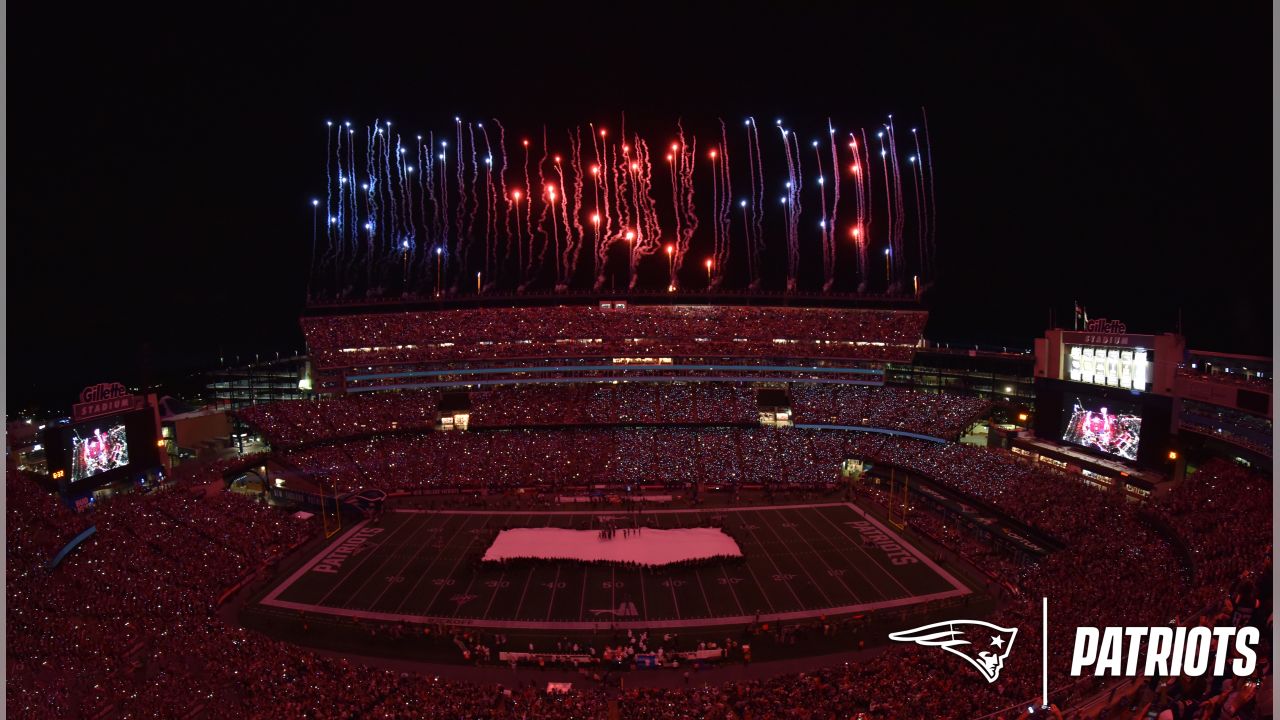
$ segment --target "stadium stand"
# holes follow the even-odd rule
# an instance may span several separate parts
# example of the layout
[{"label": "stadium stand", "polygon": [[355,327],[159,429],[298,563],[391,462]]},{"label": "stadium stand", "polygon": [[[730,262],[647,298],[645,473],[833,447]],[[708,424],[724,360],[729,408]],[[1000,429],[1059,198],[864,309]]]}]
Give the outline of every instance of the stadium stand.
[{"label": "stadium stand", "polygon": [[[989,685],[971,674],[955,674],[945,655],[912,646],[895,646],[864,662],[762,680],[668,689],[627,689],[589,684],[562,696],[526,686],[504,687],[426,678],[328,657],[228,625],[216,611],[220,597],[259,569],[268,566],[317,531],[314,526],[230,493],[206,491],[206,483],[219,483],[224,466],[201,465],[182,471],[169,489],[120,497],[86,517],[71,514],[21,476],[8,485],[9,681],[35,691],[9,694],[8,709],[16,717],[133,717],[511,717],[605,717],[614,701],[620,717],[772,717],[973,718],[1001,707],[1010,709],[991,717],[1014,717],[1037,689],[1014,678],[1038,678],[1036,653],[1014,654],[1001,682]],[[1063,540],[1067,548],[1030,565],[1015,565],[997,557],[986,565],[1017,590],[990,620],[1034,632],[1040,596],[1055,597],[1055,621],[1067,625],[1155,625],[1176,619],[1191,624],[1270,623],[1270,482],[1232,465],[1209,464],[1193,475],[1165,502],[1141,506],[1087,487],[998,451],[855,433],[715,429],[712,456],[729,457],[725,474],[749,477],[761,465],[795,467],[787,481],[830,472],[839,457],[854,455],[913,469],[950,488],[972,495]],[[614,428],[569,431],[523,430],[364,439],[292,453],[319,471],[350,456],[375,477],[389,459],[445,462],[435,482],[469,482],[485,468],[529,463],[565,477],[586,470],[572,449],[610,450],[609,472],[638,468],[660,472],[655,431]],[[1250,705],[1244,684],[1185,684],[1148,698],[1153,707],[1180,701],[1196,710]],[[1061,706],[1103,690],[1092,678],[1073,679],[1056,663],[1050,673]],[[99,529],[95,537],[55,571],[42,566],[59,545],[90,521]],[[914,522],[942,538],[955,537],[942,520],[922,514]],[[1171,543],[1143,517],[1152,513],[1175,530]],[[1071,638],[1055,636],[1052,656],[1069,657]],[[1181,567],[1175,542],[1193,550],[1194,569]],[[968,535],[958,549],[982,555],[975,536]],[[675,442],[706,441],[691,428]],[[483,436],[504,437],[504,442],[481,448]],[[538,460],[551,450],[571,460]],[[1190,510],[1213,506],[1206,516]]]},{"label": "stadium stand", "polygon": [[774,357],[885,360],[908,361],[921,338],[927,315],[924,311],[899,311],[733,306],[631,306],[620,311],[588,306],[533,308],[490,308],[431,312],[303,317],[302,324],[312,363],[317,370],[362,369],[392,365],[448,363],[479,359],[485,360],[553,358],[680,357]]}]

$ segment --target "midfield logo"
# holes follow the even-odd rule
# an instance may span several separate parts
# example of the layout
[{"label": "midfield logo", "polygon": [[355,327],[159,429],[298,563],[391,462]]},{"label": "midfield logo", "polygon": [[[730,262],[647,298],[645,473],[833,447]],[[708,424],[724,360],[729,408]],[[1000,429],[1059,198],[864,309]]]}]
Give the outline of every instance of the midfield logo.
[{"label": "midfield logo", "polygon": [[588,611],[597,617],[603,615],[611,615],[615,617],[638,617],[639,615],[637,607],[633,601],[625,601],[620,603],[616,609],[591,609]]},{"label": "midfield logo", "polygon": [[1006,628],[982,621],[966,620],[955,620],[935,623],[913,629],[890,634],[888,639],[905,642],[912,642],[924,646],[936,646],[962,658],[975,667],[990,684],[997,679],[1012,648],[1017,632],[1017,628]]}]

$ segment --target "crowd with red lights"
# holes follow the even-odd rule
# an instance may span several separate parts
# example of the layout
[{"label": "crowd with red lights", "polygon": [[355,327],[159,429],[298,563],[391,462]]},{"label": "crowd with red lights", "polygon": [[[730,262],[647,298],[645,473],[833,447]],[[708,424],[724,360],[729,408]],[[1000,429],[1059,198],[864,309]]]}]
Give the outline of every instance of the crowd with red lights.
[{"label": "crowd with red lights", "polygon": [[1179,537],[1187,539],[1200,595],[1207,601],[1222,595],[1221,591],[1235,583],[1245,574],[1263,563],[1272,535],[1271,484],[1269,480],[1238,465],[1219,459],[1212,459],[1199,467],[1187,482],[1172,490],[1166,503],[1168,519]]},{"label": "crowd with red lights", "polygon": [[[754,387],[745,383],[711,382],[697,383],[675,382],[566,382],[530,385],[496,386],[470,392],[469,425],[478,428],[620,425],[746,425],[758,421]],[[410,391],[349,394],[312,402],[288,401],[253,405],[237,411],[242,420],[258,430],[273,447],[286,449],[371,435],[426,430],[434,424],[441,391]],[[889,386],[827,385],[794,385],[790,401],[795,422],[881,428],[953,438],[990,409],[990,402],[971,397],[944,393],[927,393]]]},{"label": "crowd with red lights", "polygon": [[[252,499],[219,490],[225,465],[191,465],[174,472],[167,489],[118,496],[86,516],[73,514],[22,476],[8,483],[9,711],[16,717],[206,717],[540,717],[550,719],[605,716],[612,700],[625,718],[850,718],[973,718],[1019,704],[998,717],[1014,717],[1038,691],[1039,653],[1013,653],[995,684],[955,670],[955,659],[934,649],[899,644],[858,662],[761,680],[642,690],[579,683],[564,696],[517,684],[509,688],[427,678],[329,657],[229,625],[217,611],[218,599],[253,575],[262,572],[316,532],[315,520],[301,521]],[[1014,563],[989,547],[974,559],[1014,589],[987,620],[1037,636],[1040,597],[1052,597],[1055,624],[1100,626],[1233,623],[1241,620],[1270,626],[1270,503],[1270,480],[1226,463],[1208,463],[1162,501],[1138,504],[997,450],[862,433],[797,429],[616,427],[379,435],[287,453],[292,464],[356,487],[392,489],[432,486],[583,484],[606,478],[645,477],[676,484],[712,481],[784,485],[835,480],[842,460],[855,457],[912,471],[1051,536],[1064,547],[1035,561]],[[1072,638],[1061,632],[1050,639],[1051,682],[1062,705],[1102,689],[1092,680],[1067,676]],[[964,535],[959,551],[974,553],[980,530],[917,508],[920,529],[945,541]],[[97,533],[53,570],[44,567],[60,545],[92,523]],[[1178,698],[1201,707],[1227,702],[1233,687],[1203,686]],[[1194,568],[1179,562],[1178,543],[1190,550]]]},{"label": "crowd with red lights", "polygon": [[535,385],[496,388],[472,392],[471,424],[475,427],[524,427],[550,425],[706,424],[748,424],[756,421],[754,390],[750,385],[735,383],[610,383]]},{"label": "crowd with red lights", "polygon": [[434,425],[439,394],[425,391],[388,394],[350,394],[312,402],[292,401],[256,404],[237,411],[240,418],[252,427],[260,429],[268,438],[273,447],[288,448],[316,442],[356,438],[379,432],[389,432],[397,430],[428,430]]},{"label": "crowd with red lights", "polygon": [[[167,489],[124,494],[102,503],[88,515],[76,515],[11,466],[7,488],[7,555],[9,712],[12,717],[64,717],[130,702],[138,706],[138,715],[171,716],[193,698],[186,691],[198,681],[187,672],[148,678],[151,658],[167,654],[190,662],[196,647],[173,641],[192,623],[213,622],[216,601],[225,591],[284,556],[314,533],[315,527],[244,496],[223,492],[218,467],[184,471]],[[48,567],[58,549],[91,524],[95,532],[55,567]],[[149,682],[169,686],[161,695],[146,687]],[[212,479],[218,492],[209,493],[204,483]],[[59,530],[59,540],[42,528]]]},{"label": "crowd with red lights", "polygon": [[953,439],[991,409],[991,402],[975,397],[949,393],[931,393],[889,386],[876,387],[828,384],[813,385],[797,384],[792,388],[792,405],[795,422],[807,424],[825,424],[892,429]]},{"label": "crowd with red lights", "polygon": [[420,362],[452,362],[478,358],[714,356],[845,358],[906,361],[920,340],[927,317],[924,312],[855,309],[672,305],[668,306],[633,305],[622,309],[576,306],[461,309],[444,312],[412,312],[303,318],[303,324],[312,363],[319,368],[353,367]]}]

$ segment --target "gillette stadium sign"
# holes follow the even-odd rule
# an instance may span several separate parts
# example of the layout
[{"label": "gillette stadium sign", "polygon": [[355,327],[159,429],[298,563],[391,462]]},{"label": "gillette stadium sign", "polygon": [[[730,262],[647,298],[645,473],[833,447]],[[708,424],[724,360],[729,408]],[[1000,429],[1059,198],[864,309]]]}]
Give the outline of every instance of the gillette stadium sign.
[{"label": "gillette stadium sign", "polygon": [[102,383],[85,387],[79,395],[80,402],[72,406],[73,423],[101,416],[141,409],[144,404],[144,397],[130,394],[120,382]]}]

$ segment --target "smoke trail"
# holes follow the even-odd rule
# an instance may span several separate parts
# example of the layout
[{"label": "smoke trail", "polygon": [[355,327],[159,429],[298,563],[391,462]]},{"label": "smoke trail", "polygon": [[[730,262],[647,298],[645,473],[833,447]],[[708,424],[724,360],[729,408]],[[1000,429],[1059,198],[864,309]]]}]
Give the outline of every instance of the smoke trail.
[{"label": "smoke trail", "polygon": [[467,139],[469,140],[471,173],[469,180],[469,203],[466,215],[467,229],[464,242],[460,241],[461,251],[459,256],[457,269],[458,275],[455,284],[460,280],[466,279],[467,261],[471,247],[475,240],[475,225],[479,203],[476,192],[479,176],[476,150],[475,127],[470,121],[467,125]]},{"label": "smoke trail", "polygon": [[[327,267],[332,247],[332,222],[328,219],[333,216],[333,196],[332,164],[332,121],[327,121],[326,136],[326,150],[325,155],[326,177],[325,222],[326,237],[325,250],[320,263],[320,269]],[[309,281],[315,279],[317,257],[313,246],[312,265]]]},{"label": "smoke trail", "polygon": [[382,237],[387,260],[395,257],[395,239],[400,233],[398,210],[396,201],[395,186],[391,170],[392,164],[389,122],[385,131],[379,126],[378,131],[382,149],[381,162],[381,174],[383,181],[378,184],[379,198],[381,203],[384,191],[386,196],[385,208],[389,218],[382,229]]},{"label": "smoke trail", "polygon": [[[503,227],[505,236],[507,240],[501,264],[508,266],[511,258],[512,238],[512,203],[506,180],[506,174],[508,166],[508,157],[505,142],[505,128],[497,118],[492,118],[499,131],[499,145],[501,161],[501,165],[498,176],[500,185],[500,192],[505,204]],[[494,282],[498,281],[497,270],[495,272]]]},{"label": "smoke trail", "polygon": [[[886,267],[891,269],[893,257],[893,229],[894,225],[892,199],[893,195],[890,186],[890,173],[887,158],[887,151],[884,145],[884,130],[876,132],[881,145],[880,154],[882,162],[882,169],[884,173],[886,212],[888,216],[886,223],[888,227],[887,241],[889,245],[886,256]],[[891,270],[887,268],[886,273],[887,292],[892,290]]]},{"label": "smoke trail", "polygon": [[[547,131],[544,124],[543,129],[543,154],[537,165],[538,175],[538,195],[542,198],[543,204],[537,220],[538,234],[542,235],[542,245],[537,257],[537,271],[541,272],[545,265],[545,259],[548,248],[554,243],[554,238],[548,236],[545,226],[548,215],[551,210],[550,200],[554,197],[555,190],[548,187],[544,172],[544,167],[548,157]],[[530,230],[530,276],[521,290],[525,289],[536,277],[533,273],[533,244],[535,235],[532,224]],[[534,194],[530,192],[530,206]],[[556,218],[552,215],[553,223]]]},{"label": "smoke trail", "polygon": [[916,153],[908,158],[911,165],[916,216],[917,249],[919,260],[919,267],[922,274],[927,262],[927,256],[925,243],[926,231],[925,209],[923,205],[922,174],[923,170],[922,166],[923,160],[920,151],[917,129],[912,128],[912,134],[916,149]]},{"label": "smoke trail", "polygon": [[474,125],[479,129],[485,146],[482,162],[485,174],[485,257],[483,265],[483,272],[490,277],[492,283],[496,262],[496,245],[495,241],[496,229],[496,201],[494,193],[492,148],[488,134],[482,123],[478,122]]},{"label": "smoke trail", "polygon": [[568,265],[567,281],[571,281],[576,273],[585,236],[584,228],[581,224],[583,186],[583,175],[581,157],[581,126],[575,128],[574,132],[571,138],[571,165],[573,176],[573,203],[572,222],[576,235],[571,237],[571,255]]},{"label": "smoke trail", "polygon": [[905,206],[903,198],[902,185],[898,156],[896,146],[896,134],[893,124],[892,116],[890,113],[888,126],[889,134],[891,167],[893,171],[895,234],[894,256],[891,264],[895,271],[895,281],[900,282],[905,278],[906,256],[903,238],[905,223]]},{"label": "smoke trail", "polygon": [[[835,130],[828,117],[828,135],[832,166],[832,183],[833,201],[830,218],[827,224],[832,268],[832,280],[834,280],[834,273],[837,262],[838,250],[837,234],[839,223],[838,213],[840,198],[840,189],[842,177],[840,170]],[[824,288],[829,291],[831,287],[831,282]]]},{"label": "smoke trail", "polygon": [[930,213],[928,242],[930,263],[928,270],[930,280],[936,277],[936,202],[934,192],[934,174],[927,118],[925,107],[921,106],[925,138],[925,150],[927,154],[927,165],[929,181],[929,203]]},{"label": "smoke trail", "polygon": [[814,140],[811,145],[814,151],[817,162],[818,180],[820,199],[821,215],[820,222],[824,279],[823,291],[829,291],[834,280],[834,249],[830,237],[830,224],[827,217],[825,178],[823,173],[821,152],[818,145],[818,141]]},{"label": "smoke trail", "polygon": [[679,158],[678,169],[678,187],[679,195],[678,212],[682,214],[677,231],[677,240],[674,250],[674,258],[670,268],[670,288],[678,289],[678,272],[683,266],[684,260],[688,252],[691,240],[698,227],[698,221],[694,199],[694,173],[697,155],[697,140],[695,136],[689,143],[685,141],[682,123],[677,122],[679,150],[677,154]]},{"label": "smoke trail", "polygon": [[[601,183],[607,179],[602,173],[602,157],[600,146],[604,142],[605,130],[601,130],[597,133],[593,123],[588,123],[594,157],[594,163],[591,169],[591,175],[594,203],[592,211],[594,272],[593,290],[598,291],[602,288],[605,280],[608,244],[606,240],[608,229],[605,219],[607,212],[601,205]],[[606,203],[608,198],[606,186],[605,197]]]},{"label": "smoke trail", "polygon": [[753,195],[751,204],[752,230],[752,242],[751,251],[753,259],[754,273],[752,280],[751,289],[758,289],[762,283],[761,266],[761,256],[765,245],[764,240],[764,176],[763,161],[757,124],[753,116],[750,120],[750,133],[748,137],[749,148],[754,148],[755,164],[755,183],[752,189]]},{"label": "smoke trail", "polygon": [[731,251],[731,219],[733,196],[731,177],[730,152],[726,124],[720,118],[721,132],[721,145],[719,150],[721,167],[722,194],[719,207],[719,213],[721,244],[716,250],[713,263],[713,273],[710,288],[719,287],[727,270]]},{"label": "smoke trail", "polygon": [[793,149],[792,139],[796,134],[780,126],[788,167],[789,180],[787,186],[788,193],[783,202],[786,212],[788,255],[788,267],[787,292],[796,291],[798,281],[799,251],[798,224],[801,212],[799,189],[802,184],[802,176],[800,172],[798,141]]},{"label": "smoke trail", "polygon": [[636,193],[640,232],[639,244],[642,255],[648,255],[658,251],[661,244],[662,230],[657,210],[657,202],[652,192],[653,170],[651,154],[648,143],[636,136],[636,158],[635,162],[638,166],[635,189]]},{"label": "smoke trail", "polygon": [[[344,296],[358,290],[373,298],[388,292],[409,292],[431,285],[424,270],[439,246],[441,263],[454,262],[439,290],[457,291],[472,270],[489,273],[485,287],[498,286],[514,261],[521,289],[547,278],[561,292],[572,287],[582,271],[598,290],[610,280],[609,256],[615,242],[627,245],[628,286],[636,287],[647,255],[668,261],[668,285],[678,285],[701,222],[712,222],[707,256],[698,253],[695,273],[710,259],[708,288],[722,287],[733,263],[735,211],[742,220],[746,273],[750,287],[758,289],[766,282],[765,252],[781,245],[764,234],[766,172],[755,118],[745,120],[748,184],[744,197],[733,195],[732,145],[722,118],[720,140],[698,156],[696,137],[686,137],[680,121],[672,151],[660,150],[671,176],[656,178],[651,147],[639,133],[628,134],[624,116],[621,132],[611,144],[607,131],[590,123],[591,157],[584,154],[580,125],[567,130],[570,146],[549,170],[549,127],[543,127],[543,150],[536,181],[531,176],[529,147],[525,145],[524,188],[508,184],[505,130],[499,120],[496,143],[482,123],[454,124],[456,166],[450,176],[448,143],[418,136],[416,164],[400,134],[394,137],[386,120],[366,127],[366,148],[359,148],[351,123],[326,129],[324,216],[316,206],[308,278],[308,297]],[[878,134],[885,198],[883,232],[874,217],[876,184],[866,130],[848,135],[852,164],[842,165],[831,117],[827,122],[831,168],[818,140],[813,142],[818,179],[823,291],[835,290],[847,236],[854,241],[859,291],[865,291],[884,248],[888,283],[894,292],[919,271],[925,288],[936,267],[935,187],[925,108],[923,138],[913,127],[911,145],[898,157],[896,126],[892,114]],[[797,291],[802,267],[809,268],[811,246],[803,216],[804,170],[797,133],[780,126],[789,185],[782,201],[788,291]],[[901,160],[911,163],[915,249],[907,253],[904,234],[908,214]],[[711,211],[696,207],[696,162],[710,162]],[[846,171],[853,176],[854,207],[842,228],[841,201],[850,189],[840,187]],[[656,201],[654,182],[671,183],[671,206]],[[478,248],[483,221],[483,262],[468,259],[474,243]],[[591,246],[590,269],[581,270],[586,244]],[[544,269],[548,253],[555,255],[556,270]],[[674,223],[675,233],[663,235],[662,223]],[[535,191],[542,201],[535,214]]]},{"label": "smoke trail", "polygon": [[[455,176],[457,195],[454,222],[454,245],[453,260],[457,267],[452,283],[444,282],[451,292],[456,292],[458,288],[458,280],[465,269],[465,245],[468,239],[465,233],[465,222],[467,198],[465,176],[465,143],[463,133],[463,126],[459,118],[455,117],[455,148],[456,167]],[[444,274],[449,275],[447,267]]]}]

